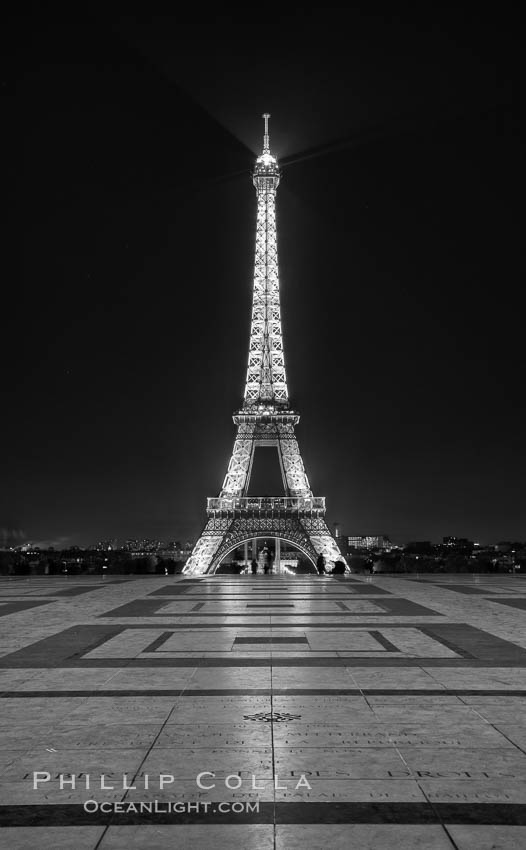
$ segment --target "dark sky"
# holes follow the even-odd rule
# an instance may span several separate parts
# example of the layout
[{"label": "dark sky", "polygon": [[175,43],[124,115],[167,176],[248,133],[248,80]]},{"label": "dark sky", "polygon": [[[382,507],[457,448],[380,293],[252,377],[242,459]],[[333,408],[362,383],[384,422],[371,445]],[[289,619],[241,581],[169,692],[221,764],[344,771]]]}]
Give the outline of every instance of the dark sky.
[{"label": "dark sky", "polygon": [[284,169],[278,196],[278,230],[286,359],[293,404],[303,415],[297,434],[314,493],[327,496],[328,518],[349,533],[387,533],[396,541],[460,535],[483,541],[526,538],[523,269],[518,227],[523,204],[522,149],[512,95],[520,48],[517,21],[494,9],[486,19],[461,8],[390,16],[321,7],[283,15],[227,10],[210,17],[15,17],[4,29],[6,65],[1,77],[8,108],[8,175],[14,177],[8,242],[14,261],[2,291],[2,443],[0,529],[13,528],[28,540],[85,544],[101,538],[146,536],[180,540],[197,536],[204,521],[205,498],[219,491],[235,437],[231,414],[241,403],[247,358],[256,199],[249,172],[261,142],[261,111],[271,111],[271,144]]}]

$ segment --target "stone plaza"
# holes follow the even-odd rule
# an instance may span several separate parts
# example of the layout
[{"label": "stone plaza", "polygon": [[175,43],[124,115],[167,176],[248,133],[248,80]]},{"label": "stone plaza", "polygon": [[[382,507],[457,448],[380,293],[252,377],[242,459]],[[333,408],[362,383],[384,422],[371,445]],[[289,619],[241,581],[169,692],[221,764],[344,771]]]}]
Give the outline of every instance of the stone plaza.
[{"label": "stone plaza", "polygon": [[514,575],[315,576],[81,577],[1,578],[2,781],[0,846],[12,848],[250,848],[353,848],[381,850],[395,846],[436,850],[482,850],[526,847],[526,580]]}]

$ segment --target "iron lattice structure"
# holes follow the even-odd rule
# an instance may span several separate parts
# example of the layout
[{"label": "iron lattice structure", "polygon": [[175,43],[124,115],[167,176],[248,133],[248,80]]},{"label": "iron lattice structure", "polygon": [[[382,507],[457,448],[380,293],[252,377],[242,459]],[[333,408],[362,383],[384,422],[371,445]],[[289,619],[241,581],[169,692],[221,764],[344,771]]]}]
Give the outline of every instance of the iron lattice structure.
[{"label": "iron lattice structure", "polygon": [[[290,408],[284,356],[280,301],[276,221],[276,196],[280,175],[277,159],[270,152],[268,128],[269,114],[264,114],[265,129],[262,155],[257,158],[253,176],[257,197],[257,221],[252,310],[248,362],[243,407],[232,416],[237,429],[233,451],[219,497],[208,499],[206,525],[184,569],[185,574],[213,573],[223,558],[231,551],[246,541],[258,538],[279,538],[295,545],[314,563],[321,553],[329,563],[344,559],[325,521],[325,499],[312,494],[295,434],[295,427],[299,421],[299,414]],[[247,496],[255,450],[259,446],[272,446],[277,449],[286,497],[260,499]]]}]

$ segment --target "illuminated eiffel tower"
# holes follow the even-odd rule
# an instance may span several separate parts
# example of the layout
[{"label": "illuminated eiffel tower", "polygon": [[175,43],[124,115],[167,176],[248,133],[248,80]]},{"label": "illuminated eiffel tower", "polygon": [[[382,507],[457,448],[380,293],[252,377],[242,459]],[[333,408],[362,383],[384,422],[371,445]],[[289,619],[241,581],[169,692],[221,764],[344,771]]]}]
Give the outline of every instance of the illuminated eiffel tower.
[{"label": "illuminated eiffel tower", "polygon": [[[337,560],[345,561],[325,521],[325,497],[313,496],[300,453],[294,430],[299,421],[299,414],[290,408],[284,358],[280,304],[275,204],[280,175],[277,160],[270,152],[268,128],[269,114],[264,114],[265,130],[262,154],[256,160],[253,179],[257,194],[257,222],[252,311],[248,364],[243,406],[233,417],[237,432],[232,455],[219,497],[207,498],[207,523],[184,568],[186,574],[214,573],[225,556],[244,543],[262,538],[276,541],[276,567],[279,562],[280,541],[292,543],[314,564],[321,553],[329,564]],[[272,446],[277,449],[284,486],[284,496],[258,498],[247,496],[255,450],[259,446]]]}]

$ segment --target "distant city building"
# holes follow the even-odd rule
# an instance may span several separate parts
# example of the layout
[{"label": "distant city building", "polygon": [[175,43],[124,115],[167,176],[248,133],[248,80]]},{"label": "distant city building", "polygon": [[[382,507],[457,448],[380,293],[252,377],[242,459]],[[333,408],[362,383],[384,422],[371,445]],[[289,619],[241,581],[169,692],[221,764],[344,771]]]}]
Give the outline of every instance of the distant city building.
[{"label": "distant city building", "polygon": [[184,561],[190,556],[194,544],[188,542],[182,545],[179,541],[170,541],[166,542],[147,538],[141,538],[139,539],[129,539],[125,541],[123,549],[130,554],[132,559],[138,559],[154,555],[163,560],[167,560],[175,562]]},{"label": "distant city building", "polygon": [[178,550],[169,548],[165,548],[157,551],[157,555],[163,560],[171,561],[176,562],[182,560],[182,554],[181,550]]},{"label": "distant city building", "polygon": [[387,535],[372,535],[366,536],[360,535],[350,536],[348,535],[344,538],[347,545],[348,549],[365,549],[369,550],[376,549],[391,549],[392,547],[391,541]]},{"label": "distant city building", "polygon": [[466,538],[462,538],[454,536],[447,536],[443,538],[443,545],[454,548],[461,549],[472,549],[475,544],[471,541]]},{"label": "distant city building", "polygon": [[110,540],[106,540],[100,541],[95,544],[91,548],[96,551],[114,551],[117,547],[117,542],[115,538]]},{"label": "distant city building", "polygon": [[125,550],[132,553],[154,553],[162,549],[166,548],[166,544],[160,541],[146,538],[141,539],[136,539],[126,540],[124,546]]}]

